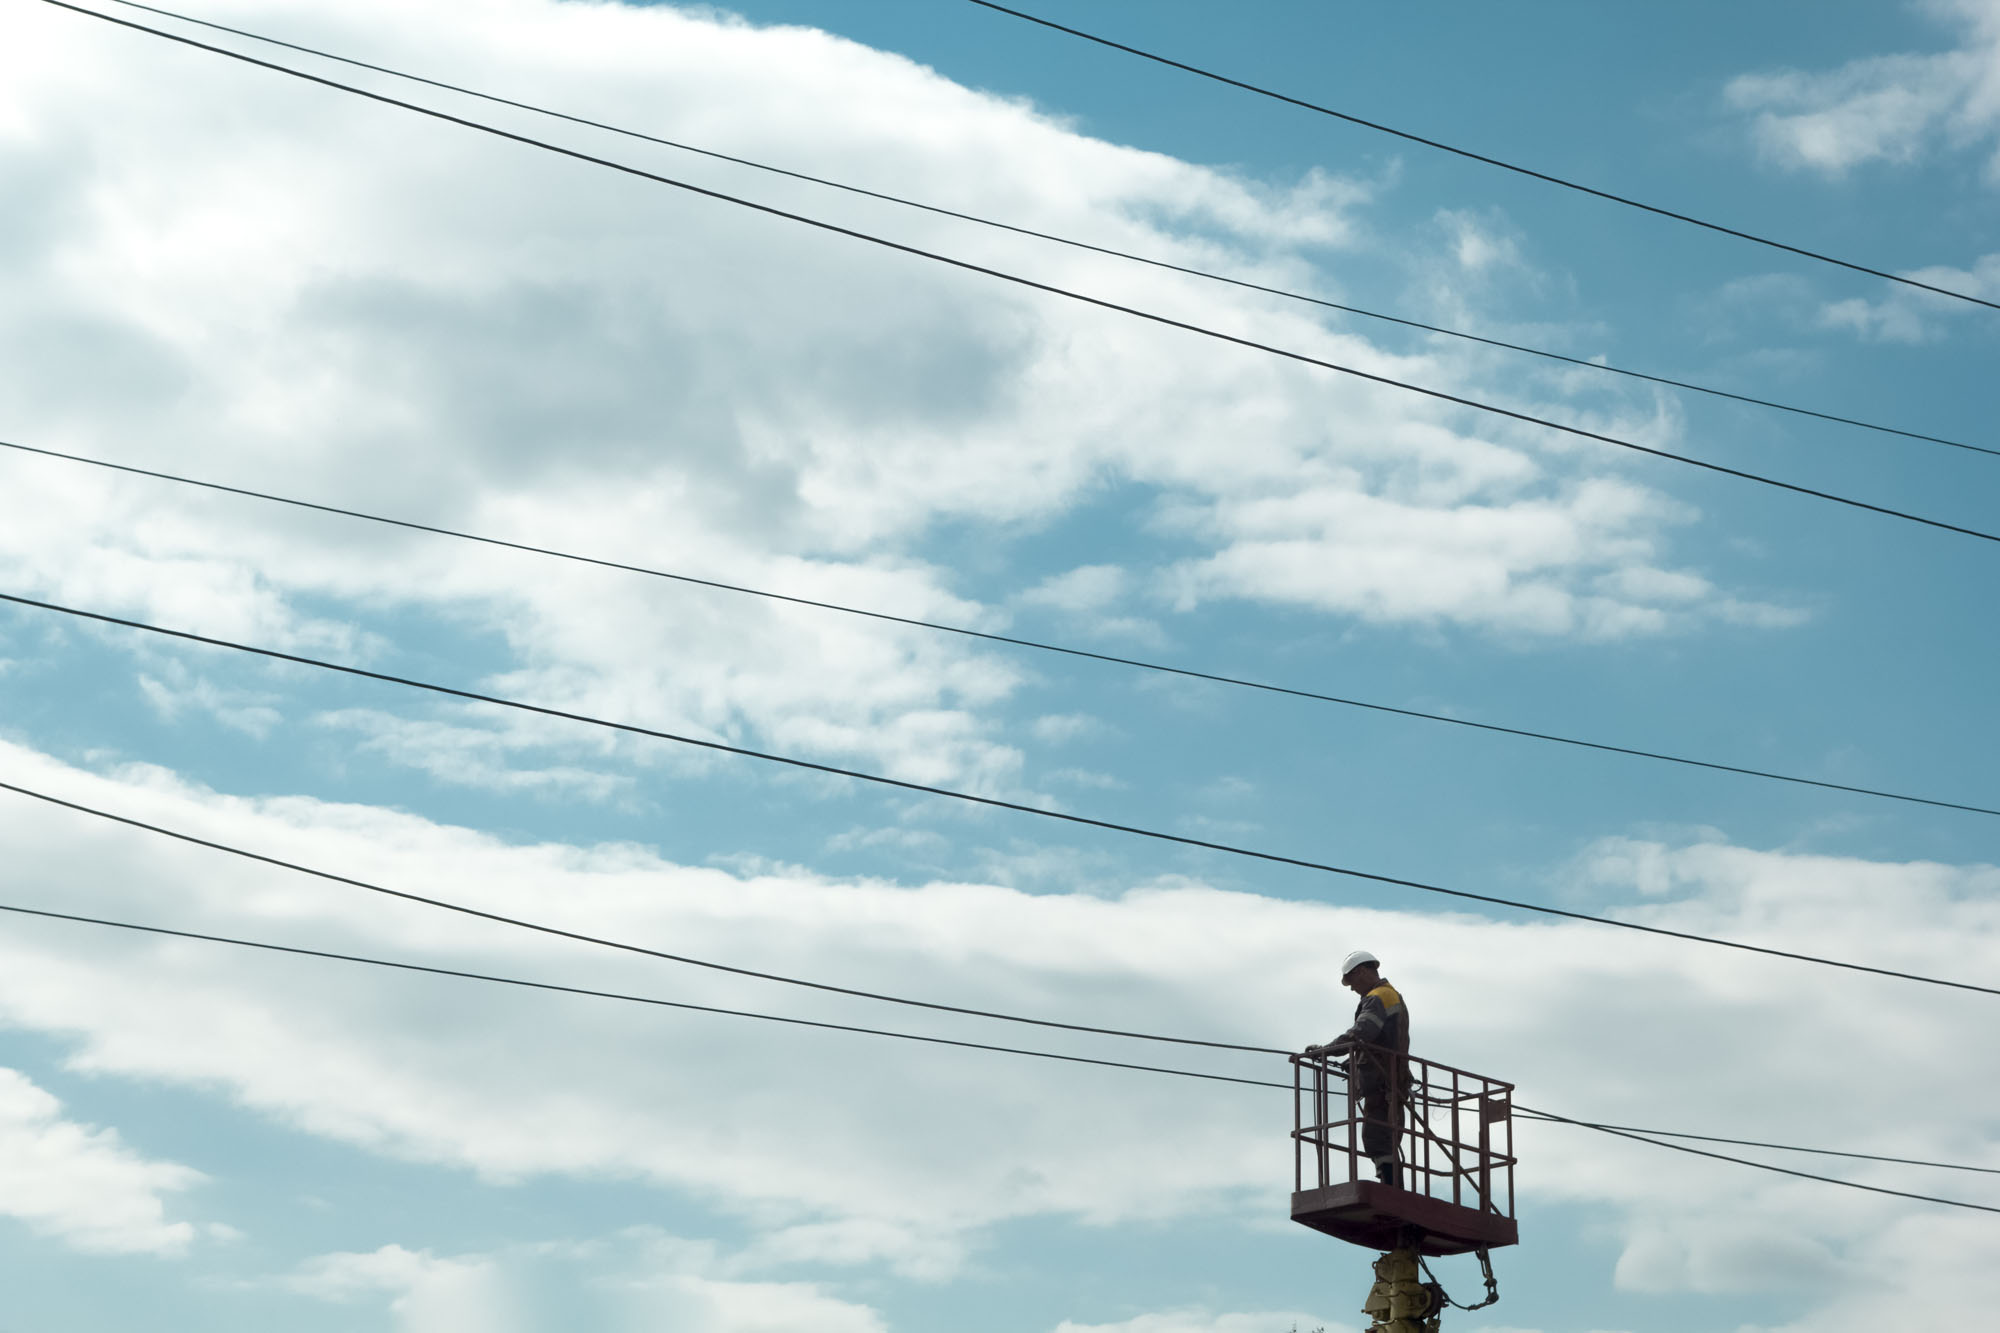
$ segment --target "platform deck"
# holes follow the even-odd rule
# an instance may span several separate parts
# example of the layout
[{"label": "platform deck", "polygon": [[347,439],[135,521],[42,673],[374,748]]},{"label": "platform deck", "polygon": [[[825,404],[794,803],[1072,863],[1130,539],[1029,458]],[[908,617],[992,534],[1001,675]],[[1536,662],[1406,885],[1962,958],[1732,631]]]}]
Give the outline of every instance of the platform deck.
[{"label": "platform deck", "polygon": [[1515,1220],[1371,1181],[1345,1181],[1292,1194],[1292,1220],[1329,1235],[1367,1248],[1385,1251],[1395,1248],[1403,1227],[1415,1226],[1425,1233],[1419,1247],[1426,1256],[1447,1256],[1512,1245],[1519,1241]]}]

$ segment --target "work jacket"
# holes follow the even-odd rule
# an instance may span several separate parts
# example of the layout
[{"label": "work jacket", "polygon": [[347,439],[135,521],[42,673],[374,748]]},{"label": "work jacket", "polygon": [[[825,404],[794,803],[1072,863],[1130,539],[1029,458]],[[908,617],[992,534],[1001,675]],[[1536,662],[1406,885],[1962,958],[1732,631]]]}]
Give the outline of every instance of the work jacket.
[{"label": "work jacket", "polygon": [[1327,1046],[1328,1053],[1335,1055],[1351,1054],[1349,1065],[1350,1075],[1364,1086],[1379,1086],[1388,1084],[1393,1067],[1398,1090],[1406,1090],[1408,1086],[1407,1063],[1399,1058],[1391,1065],[1388,1057],[1359,1043],[1385,1048],[1400,1057],[1409,1051],[1408,1010],[1398,991],[1385,980],[1359,999],[1353,1026]]}]

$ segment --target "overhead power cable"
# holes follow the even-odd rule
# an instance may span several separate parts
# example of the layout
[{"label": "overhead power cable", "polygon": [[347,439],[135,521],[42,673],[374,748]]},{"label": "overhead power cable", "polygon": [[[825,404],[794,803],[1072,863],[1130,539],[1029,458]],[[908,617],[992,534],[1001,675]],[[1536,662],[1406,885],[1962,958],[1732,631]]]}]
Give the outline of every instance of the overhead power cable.
[{"label": "overhead power cable", "polygon": [[[788,975],[758,971],[660,951],[531,922],[427,896],[401,891],[125,816],[15,784],[0,781],[0,788],[73,811],[233,856],[324,880],[545,934],[756,979],[888,1003],[1091,1034],[1161,1042],[1255,1054],[1291,1055],[1287,1050],[1033,1018],[1004,1012],[974,1009],[810,981]],[[1986,1167],[1593,1122],[1567,1122],[1611,1131],[1985,1174],[2000,1174],[2000,1168]],[[1516,1103],[1517,1112],[1533,1118],[1562,1119]],[[1232,1081],[1283,1089],[1290,1084],[1237,1078]],[[1181,1071],[1130,1066],[1205,1078],[1213,1076]],[[1024,1053],[1015,1048],[980,1047]]]},{"label": "overhead power cable", "polygon": [[1545,1112],[1534,1112],[1534,1118],[1588,1129],[1674,1151],[1802,1179],[1838,1185],[1872,1193],[1978,1211],[2000,1213],[2000,1206],[1987,1205],[1878,1186],[1806,1172],[1769,1163],[1750,1160],[1655,1138],[1601,1124],[1569,1118]]},{"label": "overhead power cable", "polygon": [[1654,447],[1438,389],[1423,386],[1029,278],[772,206],[318,75],[60,0],[41,1],[65,10],[499,138],[831,233],[1141,320],[1493,415],[1829,502],[2000,544],[2000,535]]},{"label": "overhead power cable", "polygon": [[1998,997],[2000,988],[1913,973],[1495,896],[1056,810],[750,748],[362,668],[2,592],[0,601],[172,638],[540,716],[551,717],[789,767],[1041,818],[1286,866],[1572,920],[1590,922],[1640,933]]},{"label": "overhead power cable", "polygon": [[1707,220],[1457,146],[1306,100],[987,0],[969,0],[980,7],[1221,84],[1463,158],[1628,207],[1808,259],[1999,311],[2000,303],[1966,293]]},{"label": "overhead power cable", "polygon": [[1107,1028],[953,1005],[869,991],[756,970],[650,948],[627,942],[578,932],[341,875],[129,817],[1,780],[0,789],[59,807],[215,851],[327,881],[537,933],[651,958],[740,976],[880,1002],[1003,1021],[1101,1035],[1251,1053],[1289,1055],[1280,1049]]},{"label": "overhead power cable", "polygon": [[1167,1067],[1160,1067],[1088,1057],[753,1012],[662,999],[342,953],[9,905],[0,903],[0,911],[260,950],[539,990],[718,1015],[749,1018],[797,1026],[894,1038],[933,1044],[1230,1083],[1289,1089],[1290,1084]]},{"label": "overhead power cable", "polygon": [[1517,1113],[1532,1118],[1575,1124],[1604,1131],[1657,1138],[1670,1138],[1766,1149],[1889,1164],[1914,1166],[1980,1174],[2000,1175],[2000,1167],[1992,1167],[1804,1146],[1630,1126],[1581,1121],[1573,1122],[1516,1104]]},{"label": "overhead power cable", "polygon": [[[809,1028],[914,1041],[930,1044],[1289,1091],[1292,1084],[1013,1047],[702,1005],[469,971],[272,943],[0,903],[0,912],[360,965],[722,1016],[738,1017]],[[1518,1108],[1537,1119],[1592,1130],[1738,1165],[1853,1189],[1960,1208],[2000,1213],[1999,1207],[1868,1185],[1674,1144],[1592,1122]]]},{"label": "overhead power cable", "polygon": [[1841,792],[2000,817],[1998,808],[1852,785],[1561,735],[1341,696],[910,617],[611,560],[305,500],[0,439],[1,448],[313,511],[696,586],[1003,644],[1285,696],[1620,755]]},{"label": "overhead power cable", "polygon": [[1434,334],[1705,395],[1904,438],[2000,457],[1999,449],[1790,404],[1435,325],[1051,233],[794,170],[411,73],[131,0],[112,0],[122,6],[464,96],[799,181],[1080,250]]}]

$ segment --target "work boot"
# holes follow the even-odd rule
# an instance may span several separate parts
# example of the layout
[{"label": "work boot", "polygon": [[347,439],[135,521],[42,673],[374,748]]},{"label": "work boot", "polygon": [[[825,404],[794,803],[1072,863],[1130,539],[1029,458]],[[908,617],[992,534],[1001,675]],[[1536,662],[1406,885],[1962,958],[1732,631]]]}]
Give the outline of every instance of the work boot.
[{"label": "work boot", "polygon": [[1395,1188],[1401,1187],[1399,1162],[1393,1158],[1381,1158],[1373,1160],[1378,1181]]}]

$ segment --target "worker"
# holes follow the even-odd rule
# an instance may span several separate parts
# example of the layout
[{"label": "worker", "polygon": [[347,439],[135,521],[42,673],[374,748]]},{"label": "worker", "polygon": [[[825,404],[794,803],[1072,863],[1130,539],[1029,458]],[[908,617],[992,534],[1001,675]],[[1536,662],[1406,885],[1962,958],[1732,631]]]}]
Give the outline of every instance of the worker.
[{"label": "worker", "polygon": [[1330,1043],[1306,1048],[1305,1055],[1319,1057],[1347,1055],[1352,1092],[1361,1100],[1361,1138],[1363,1151],[1372,1161],[1379,1181],[1394,1187],[1401,1187],[1398,1151],[1404,1110],[1409,1096],[1409,1071],[1405,1057],[1409,1049],[1408,1011],[1398,991],[1381,975],[1377,957],[1364,949],[1349,953],[1341,962],[1341,982],[1360,997],[1353,1026]]}]

